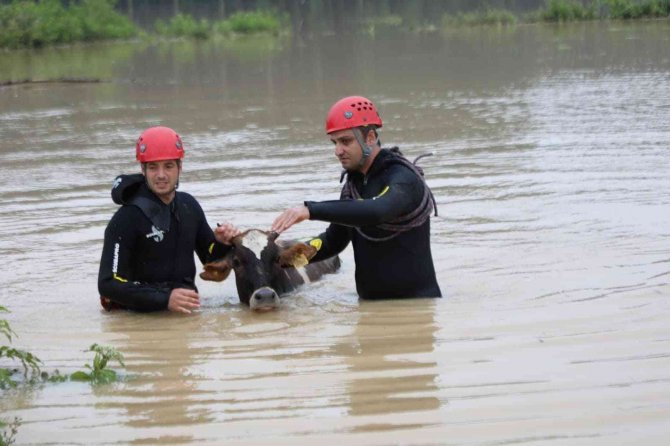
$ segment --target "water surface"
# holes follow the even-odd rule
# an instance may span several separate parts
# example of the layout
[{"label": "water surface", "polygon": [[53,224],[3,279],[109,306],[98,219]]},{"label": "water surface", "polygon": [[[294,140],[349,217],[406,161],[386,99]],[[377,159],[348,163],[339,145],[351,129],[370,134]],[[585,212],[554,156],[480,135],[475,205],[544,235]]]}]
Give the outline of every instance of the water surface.
[{"label": "water surface", "polygon": [[[92,359],[84,350],[93,342],[113,345],[127,356],[126,382],[96,387],[80,383],[46,384],[35,389],[7,392],[0,402],[3,418],[21,417],[17,444],[423,444],[563,444],[568,445],[665,444],[670,413],[670,268],[668,214],[670,179],[670,23],[652,22],[519,27],[509,30],[474,29],[442,34],[331,35],[275,41],[260,39],[233,46],[222,43],[111,44],[0,54],[2,78],[89,76],[107,81],[93,84],[39,84],[0,88],[0,303],[13,311],[7,317],[18,336],[13,345],[37,353],[47,371],[73,372]],[[200,200],[211,224],[228,219],[243,228],[267,228],[280,211],[303,201],[337,198],[339,169],[323,130],[324,115],[335,99],[359,93],[374,99],[383,117],[382,142],[399,145],[411,158],[429,151],[436,155],[421,161],[438,203],[440,216],[432,219],[433,254],[444,299],[360,303],[355,293],[352,252],[344,251],[342,271],[287,296],[280,311],[255,315],[239,304],[233,283],[199,283],[204,308],[195,315],[106,313],[98,307],[96,278],[104,228],[115,209],[108,192],[116,174],[135,172],[133,142],[145,127],[160,124],[178,129],[188,149],[181,186]],[[322,231],[324,223],[307,222],[291,229],[285,237],[306,237]]]}]

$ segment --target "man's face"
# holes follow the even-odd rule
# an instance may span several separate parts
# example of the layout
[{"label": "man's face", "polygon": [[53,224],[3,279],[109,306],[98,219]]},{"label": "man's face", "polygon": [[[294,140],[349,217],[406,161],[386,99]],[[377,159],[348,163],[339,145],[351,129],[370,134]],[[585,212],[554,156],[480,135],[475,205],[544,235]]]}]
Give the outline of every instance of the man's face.
[{"label": "man's face", "polygon": [[179,177],[180,171],[180,163],[176,160],[164,160],[145,163],[143,170],[149,189],[163,201],[167,203],[172,200]]},{"label": "man's face", "polygon": [[362,152],[361,147],[355,137],[352,129],[344,129],[346,130],[337,131],[330,134],[329,135],[331,141],[335,147],[335,154],[344,169],[349,170],[358,170],[360,165],[360,161],[362,157]]}]

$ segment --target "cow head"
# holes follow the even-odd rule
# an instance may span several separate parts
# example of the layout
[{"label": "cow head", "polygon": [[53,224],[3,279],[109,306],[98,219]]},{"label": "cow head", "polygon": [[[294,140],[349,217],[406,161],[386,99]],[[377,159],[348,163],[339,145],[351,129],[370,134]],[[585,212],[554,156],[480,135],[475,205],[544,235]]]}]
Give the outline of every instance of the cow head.
[{"label": "cow head", "polygon": [[284,274],[282,268],[305,266],[316,253],[316,249],[303,243],[295,242],[277,242],[278,233],[251,229],[235,237],[232,241],[232,249],[223,259],[205,264],[204,270],[200,275],[203,280],[224,281],[233,269],[235,271],[236,285],[240,301],[249,305],[252,309],[261,310],[276,308],[279,304],[279,293],[283,292],[277,275]]}]

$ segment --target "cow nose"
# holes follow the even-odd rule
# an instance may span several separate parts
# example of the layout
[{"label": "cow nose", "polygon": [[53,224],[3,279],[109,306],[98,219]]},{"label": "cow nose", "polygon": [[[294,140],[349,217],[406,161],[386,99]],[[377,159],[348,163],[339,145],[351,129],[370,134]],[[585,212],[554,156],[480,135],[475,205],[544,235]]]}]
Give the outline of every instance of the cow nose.
[{"label": "cow nose", "polygon": [[254,292],[250,301],[250,307],[255,310],[262,310],[276,308],[279,304],[279,297],[275,290],[269,287],[265,287],[259,289]]}]

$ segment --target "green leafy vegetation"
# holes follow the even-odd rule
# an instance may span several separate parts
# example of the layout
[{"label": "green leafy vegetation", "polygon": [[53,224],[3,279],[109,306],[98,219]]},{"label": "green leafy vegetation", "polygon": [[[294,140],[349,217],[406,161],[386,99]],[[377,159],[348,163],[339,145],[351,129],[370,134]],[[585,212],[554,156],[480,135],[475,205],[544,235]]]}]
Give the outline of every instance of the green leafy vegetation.
[{"label": "green leafy vegetation", "polygon": [[[115,39],[125,39],[136,36],[146,37],[147,33],[139,30],[129,18],[114,8],[119,0],[12,0],[0,3],[0,48],[30,48],[78,42]],[[506,27],[521,23],[549,22],[554,23],[589,20],[621,20],[670,17],[670,0],[546,0],[543,7],[533,12],[521,15],[504,9],[484,8],[478,11],[446,15],[431,20],[427,23],[420,23],[417,14],[421,9],[418,2],[404,2],[401,13],[394,13],[388,5],[379,9],[378,14],[364,14],[360,31],[374,34],[379,31],[396,31],[400,29],[416,32],[434,32],[439,26],[443,29],[470,26],[491,26]],[[224,20],[198,19],[186,13],[179,13],[166,20],[157,20],[153,25],[154,36],[200,40],[209,39],[237,41],[239,36],[258,35],[276,36],[288,34],[291,29],[287,14],[273,9],[260,9],[249,11],[237,11]],[[323,15],[325,11],[319,2],[314,2],[314,11],[309,13],[311,17]],[[363,10],[369,10],[365,2],[361,2]]]},{"label": "green leafy vegetation", "polygon": [[[41,360],[31,353],[23,350],[15,349],[7,345],[0,345],[0,360],[7,359],[11,362],[19,362],[22,368],[23,382],[17,381],[16,375],[21,373],[21,369],[0,367],[0,390],[15,388],[20,384],[35,384],[39,382],[63,382],[69,379],[75,381],[86,381],[92,384],[107,384],[119,380],[116,371],[108,368],[109,361],[115,361],[125,368],[123,355],[112,347],[92,343],[88,351],[96,353],[92,365],[86,364],[88,371],[77,371],[68,376],[62,374],[57,370],[50,375],[40,369]],[[14,439],[21,423],[19,418],[14,418],[11,422],[0,418],[0,446],[10,445],[14,443]],[[6,319],[1,319],[0,324],[0,332],[11,344],[12,338],[17,336]],[[0,305],[0,313],[7,313],[10,311],[5,307]]]},{"label": "green leafy vegetation", "polygon": [[72,2],[65,6],[58,0],[15,0],[7,5],[0,5],[0,47],[16,48],[21,47],[40,47],[40,46],[107,39],[129,38],[137,34],[137,30],[130,19],[114,10],[115,0],[84,0],[76,3]]},{"label": "green leafy vegetation", "polygon": [[442,20],[443,26],[447,27],[452,26],[465,26],[488,25],[504,26],[517,24],[516,23],[518,19],[512,12],[506,10],[496,9],[486,9],[481,11],[451,15],[443,15]]},{"label": "green leafy vegetation", "polygon": [[162,36],[173,37],[183,37],[201,39],[205,39],[215,36],[256,35],[260,34],[279,35],[282,30],[282,23],[287,21],[285,17],[282,19],[279,14],[264,10],[236,12],[227,19],[215,22],[211,22],[206,19],[197,20],[188,14],[178,14],[167,21],[158,20],[155,25],[156,33]]},{"label": "green leafy vegetation", "polygon": [[562,22],[599,19],[604,20],[612,19],[616,20],[625,19],[657,18],[670,16],[670,0],[595,0],[588,2],[573,0],[550,0],[545,8],[529,16],[530,22],[534,19],[552,22]]},{"label": "green leafy vegetation", "polygon": [[235,13],[225,20],[217,22],[214,27],[217,32],[224,35],[228,35],[232,33],[241,34],[267,34],[278,35],[282,27],[282,21],[278,14],[265,10],[239,12]]},{"label": "green leafy vegetation", "polygon": [[22,421],[16,416],[12,421],[7,421],[0,419],[0,446],[8,446],[14,444],[16,434],[18,433],[18,429]]},{"label": "green leafy vegetation", "polygon": [[580,2],[575,0],[550,0],[546,8],[540,12],[539,16],[542,20],[552,22],[563,22],[581,20],[591,20],[596,18],[596,1],[587,7]]},{"label": "green leafy vegetation", "polygon": [[637,2],[632,0],[604,0],[605,6],[608,10],[609,17],[616,19],[627,19],[650,18],[666,17],[670,16],[670,0],[645,0]]},{"label": "green leafy vegetation", "polygon": [[[8,345],[0,345],[0,360],[7,359],[12,363],[19,362],[22,367],[24,380],[32,381],[39,377],[41,372],[40,368],[41,360],[31,353],[23,350],[16,349]],[[15,377],[21,371],[16,368],[10,368],[0,367],[0,389],[14,388],[19,384]],[[0,321],[0,334],[4,335],[11,345],[12,337],[17,335],[12,329],[8,321],[4,319]],[[0,312],[8,313],[8,309],[0,305]]]},{"label": "green leafy vegetation", "polygon": [[[69,378],[74,381],[88,381],[94,384],[104,384],[116,381],[118,377],[116,371],[108,368],[109,361],[115,361],[125,368],[123,355],[113,347],[96,344],[92,344],[87,351],[95,352],[93,364],[85,364],[88,371],[77,371],[71,374]],[[7,345],[0,345],[0,359],[6,358],[13,362],[20,362],[22,367],[24,380],[25,383],[33,384],[39,381],[62,382],[67,380],[68,376],[62,374],[57,370],[50,375],[40,369],[42,361],[30,352],[13,348]],[[14,377],[22,370],[15,368],[0,368],[0,389],[16,388],[19,383]],[[10,343],[16,334],[11,328],[7,320],[2,319],[0,323],[0,334],[4,335]],[[8,309],[0,305],[0,312],[8,313]]]},{"label": "green leafy vegetation", "polygon": [[545,7],[521,17],[516,16],[510,11],[498,9],[487,9],[479,11],[454,15],[443,15],[442,20],[442,28],[448,28],[462,26],[487,25],[504,26],[513,25],[519,22],[531,23],[536,22],[568,22],[590,20],[617,20],[670,17],[670,0],[594,0],[590,1],[572,0],[547,0]]},{"label": "green leafy vegetation", "polygon": [[[8,4],[0,5],[0,48],[36,47],[85,41],[122,39],[145,34],[140,32],[128,17],[113,10],[117,0],[82,0],[78,2],[62,2],[58,0],[15,0]],[[204,18],[199,20],[188,14],[179,13],[167,20],[157,20],[154,25],[155,34],[164,37],[206,39],[216,36],[232,37],[241,35],[262,34],[277,36],[289,28],[287,15],[268,10],[236,12],[226,19],[213,22]]]},{"label": "green leafy vegetation", "polygon": [[187,37],[199,39],[204,39],[209,38],[212,32],[210,23],[205,18],[198,21],[189,15],[180,13],[174,16],[170,19],[166,21],[158,19],[155,24],[155,29],[158,34],[163,36],[178,37]]},{"label": "green leafy vegetation", "polygon": [[85,366],[90,372],[78,371],[71,374],[70,379],[77,381],[88,381],[94,384],[106,384],[116,381],[118,378],[116,371],[107,368],[109,361],[116,361],[123,367],[125,367],[123,355],[112,347],[94,344],[88,350],[96,353],[93,361],[93,365],[87,364]]}]

